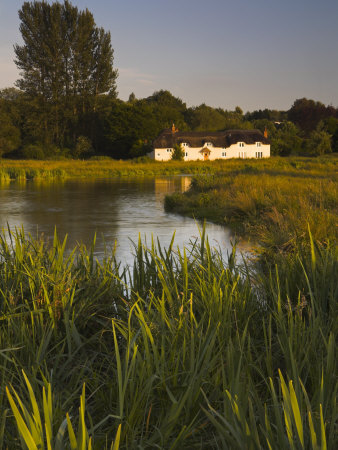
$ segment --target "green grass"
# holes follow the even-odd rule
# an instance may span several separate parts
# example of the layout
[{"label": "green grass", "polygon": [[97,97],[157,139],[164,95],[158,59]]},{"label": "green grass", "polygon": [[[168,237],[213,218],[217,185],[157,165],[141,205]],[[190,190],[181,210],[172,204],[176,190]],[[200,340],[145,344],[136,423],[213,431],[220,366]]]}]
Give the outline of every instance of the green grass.
[{"label": "green grass", "polygon": [[337,158],[332,156],[316,158],[302,158],[298,157],[282,158],[274,157],[262,160],[230,160],[181,162],[177,161],[162,162],[150,161],[146,162],[128,161],[120,161],[108,159],[83,161],[79,160],[48,161],[18,160],[0,160],[0,179],[41,179],[75,177],[85,178],[98,177],[127,176],[143,176],[185,174],[208,174],[240,172],[248,173],[263,169],[271,174],[276,175],[291,173],[316,176],[325,171],[332,172],[337,171]]},{"label": "green grass", "polygon": [[315,239],[323,242],[337,238],[338,197],[337,182],[338,165],[336,159],[302,160],[292,159],[273,159],[260,163],[260,161],[247,162],[239,168],[239,163],[226,173],[194,177],[190,190],[184,194],[176,193],[166,198],[165,206],[167,210],[189,215],[201,219],[206,218],[211,221],[229,226],[246,239],[251,238],[266,249],[274,251],[288,251],[301,236],[306,237],[309,224]]},{"label": "green grass", "polygon": [[142,449],[153,448],[178,449],[285,449],[337,449],[337,365],[335,347],[337,328],[337,247],[328,241],[323,245],[310,236],[296,242],[292,253],[280,254],[273,265],[237,266],[234,252],[226,261],[211,249],[204,233],[199,241],[184,250],[164,249],[158,243],[147,250],[140,242],[135,246],[134,267],[127,271],[117,264],[113,252],[101,262],[95,261],[92,248],[81,247],[66,255],[65,244],[56,238],[49,244],[26,235],[21,231],[2,237],[0,244],[0,375],[0,448]]}]

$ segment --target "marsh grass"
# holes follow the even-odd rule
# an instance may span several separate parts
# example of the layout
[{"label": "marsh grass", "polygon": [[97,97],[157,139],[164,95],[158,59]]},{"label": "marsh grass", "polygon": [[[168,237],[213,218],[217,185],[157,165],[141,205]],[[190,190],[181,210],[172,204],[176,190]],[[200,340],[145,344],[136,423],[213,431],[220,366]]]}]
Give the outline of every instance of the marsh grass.
[{"label": "marsh grass", "polygon": [[118,265],[112,251],[101,263],[94,259],[94,245],[90,248],[81,247],[68,254],[56,234],[51,244],[25,235],[23,231],[8,232],[0,240],[0,368],[0,443],[6,448],[97,448],[240,449],[247,448],[334,449],[337,445],[337,374],[335,347],[337,328],[337,248],[329,242],[324,246],[314,241],[311,234],[307,235],[308,245],[299,244],[292,253],[279,254],[274,265],[264,267],[237,266],[234,251],[225,262],[211,247],[203,231],[200,240],[184,250],[164,249],[156,242],[146,249],[140,240],[136,245],[134,267],[128,270]]},{"label": "marsh grass", "polygon": [[293,167],[295,161],[289,160],[289,170],[284,167],[277,168],[284,162],[277,159],[274,169],[265,165],[245,165],[242,170],[233,170],[226,174],[214,174],[210,176],[198,176],[193,179],[190,190],[184,194],[176,193],[166,198],[165,205],[167,210],[189,215],[201,219],[206,218],[212,221],[232,227],[237,233],[247,238],[251,237],[261,245],[266,251],[285,251],[296,245],[296,241],[307,236],[307,230],[308,224],[315,239],[324,242],[328,239],[336,239],[337,235],[338,198],[337,181],[337,169],[332,159],[327,168],[325,164],[318,162],[317,167],[300,163]]},{"label": "marsh grass", "polygon": [[236,173],[251,174],[263,171],[273,176],[291,174],[297,177],[317,176],[325,177],[325,173],[329,175],[337,172],[337,157],[308,158],[292,157],[286,158],[274,157],[262,160],[241,160],[235,159],[211,161],[193,161],[189,162],[177,161],[160,162],[151,160],[147,162],[139,162],[135,160],[126,161],[107,159],[100,160],[94,159],[84,161],[80,160],[43,161],[31,160],[0,160],[0,180],[3,174],[14,180],[21,178],[34,179],[38,178],[53,179],[72,177],[84,178],[122,176],[143,176],[189,174],[219,174]]}]

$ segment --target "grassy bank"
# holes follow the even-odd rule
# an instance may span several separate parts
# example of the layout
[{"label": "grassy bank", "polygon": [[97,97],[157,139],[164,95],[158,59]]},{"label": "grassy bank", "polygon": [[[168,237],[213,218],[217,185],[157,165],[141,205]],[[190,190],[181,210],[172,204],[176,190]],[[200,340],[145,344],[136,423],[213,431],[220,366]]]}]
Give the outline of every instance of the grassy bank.
[{"label": "grassy bank", "polygon": [[239,162],[223,174],[195,177],[192,182],[190,190],[184,194],[176,193],[166,198],[165,206],[168,211],[172,211],[202,219],[203,218],[232,227],[238,234],[247,238],[251,237],[266,248],[285,250],[293,246],[296,240],[307,235],[309,225],[316,240],[323,242],[337,237],[338,199],[337,179],[338,167],[338,159],[299,160],[293,159],[273,159],[263,162],[258,161],[246,162],[240,167]]},{"label": "grassy bank", "polygon": [[0,399],[0,448],[27,448],[200,449],[306,449],[336,449],[337,393],[335,342],[337,330],[337,252],[335,246],[315,244],[308,235],[308,245],[299,245],[293,254],[285,254],[269,274],[236,266],[233,254],[226,263],[211,251],[206,238],[183,253],[159,249],[145,250],[140,242],[137,248],[133,271],[124,271],[109,254],[101,264],[94,261],[92,249],[80,248],[69,256],[64,255],[64,244],[55,239],[51,246],[20,233],[0,242],[0,360],[1,370]]},{"label": "grassy bank", "polygon": [[151,161],[144,163],[139,163],[131,161],[120,161],[107,159],[101,160],[93,160],[83,161],[79,160],[57,161],[4,161],[0,162],[0,180],[28,179],[49,178],[106,178],[120,176],[143,176],[165,175],[194,174],[213,173],[219,171],[219,166],[214,162],[178,162],[172,161],[163,163],[159,162]]},{"label": "grassy bank", "polygon": [[126,161],[119,161],[108,159],[82,161],[78,160],[49,161],[23,160],[0,160],[0,180],[62,178],[77,177],[85,178],[123,176],[142,176],[186,174],[210,174],[238,172],[254,170],[265,170],[273,174],[298,173],[302,174],[323,175],[326,170],[329,174],[337,169],[337,158],[328,156],[319,158],[302,158],[298,157],[282,158],[274,158],[263,160],[230,160],[179,162],[175,161],[163,162],[150,161],[146,162]]}]

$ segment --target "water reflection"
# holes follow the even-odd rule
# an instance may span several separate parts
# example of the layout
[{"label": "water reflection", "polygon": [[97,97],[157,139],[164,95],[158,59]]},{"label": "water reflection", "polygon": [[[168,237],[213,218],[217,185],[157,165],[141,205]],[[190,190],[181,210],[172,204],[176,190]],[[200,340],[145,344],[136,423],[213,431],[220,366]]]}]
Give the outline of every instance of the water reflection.
[{"label": "water reflection", "polygon": [[[123,264],[132,262],[133,247],[131,241],[137,242],[138,234],[150,244],[152,235],[160,240],[162,246],[168,246],[173,233],[176,232],[175,244],[181,247],[187,244],[189,240],[198,236],[198,227],[194,220],[165,212],[163,206],[164,196],[169,193],[186,190],[190,183],[190,177],[180,176],[167,177],[87,180],[67,180],[62,183],[56,182],[27,182],[26,184],[12,183],[0,186],[0,228],[6,228],[7,222],[12,229],[23,226],[26,232],[33,234],[43,233],[51,239],[56,226],[61,239],[68,233],[68,244],[71,248],[77,243],[91,244],[95,232],[97,236],[96,256],[101,257],[104,251],[104,246],[112,247],[117,239],[117,257]],[[222,247],[224,254],[230,247],[230,232],[222,227],[208,223],[207,231],[211,244]]]}]

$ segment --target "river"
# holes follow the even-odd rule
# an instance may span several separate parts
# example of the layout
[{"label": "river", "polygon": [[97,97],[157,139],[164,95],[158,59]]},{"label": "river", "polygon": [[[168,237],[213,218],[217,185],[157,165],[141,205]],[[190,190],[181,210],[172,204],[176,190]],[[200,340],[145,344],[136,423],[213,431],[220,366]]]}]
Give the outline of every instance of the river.
[{"label": "river", "polygon": [[[61,240],[67,234],[68,248],[72,248],[77,243],[91,244],[95,232],[97,236],[95,254],[99,259],[103,257],[105,245],[111,249],[117,241],[116,257],[123,265],[132,263],[134,250],[132,242],[137,242],[139,233],[146,244],[150,245],[152,236],[159,239],[162,245],[167,248],[175,231],[175,247],[180,247],[199,237],[199,226],[193,219],[165,212],[163,204],[165,194],[186,190],[190,183],[190,177],[182,176],[158,177],[98,179],[88,180],[73,179],[55,182],[40,182],[28,181],[24,183],[12,182],[8,184],[0,185],[0,228],[5,230],[8,224],[12,230],[23,227],[26,233],[30,233],[35,237],[43,233],[47,239],[52,239],[55,227]],[[211,245],[221,249],[224,256],[231,248],[230,240],[231,232],[223,227],[208,223],[206,229]]]}]

